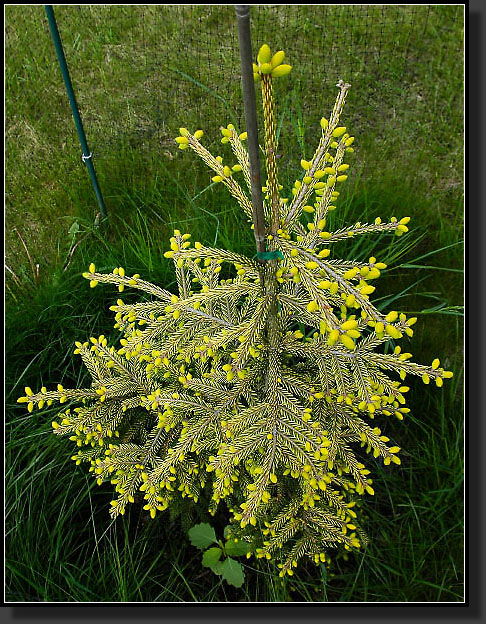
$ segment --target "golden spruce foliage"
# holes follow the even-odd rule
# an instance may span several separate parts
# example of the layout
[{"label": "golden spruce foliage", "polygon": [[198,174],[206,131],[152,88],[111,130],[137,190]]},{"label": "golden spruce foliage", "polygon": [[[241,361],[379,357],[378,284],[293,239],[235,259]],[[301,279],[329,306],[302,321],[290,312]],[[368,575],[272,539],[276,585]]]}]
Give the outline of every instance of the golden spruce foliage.
[{"label": "golden spruce foliage", "polygon": [[[295,182],[289,198],[283,197],[277,171],[272,80],[290,73],[282,51],[272,55],[268,46],[261,46],[254,68],[255,80],[261,84],[265,125],[266,184],[263,188],[267,250],[264,258],[253,258],[191,242],[191,234],[175,231],[165,256],[173,260],[179,293],[173,294],[117,267],[109,274],[97,273],[93,263],[84,275],[93,287],[102,282],[139,290],[151,296],[152,301],[126,305],[120,298],[112,307],[122,347],[115,349],[103,335],[75,346],[93,380],[90,388],[31,391],[29,387],[18,401],[27,403],[29,411],[56,401],[70,404],[53,423],[54,433],[68,436],[76,444],[75,463],[87,462],[97,482],[111,481],[118,496],[110,503],[112,516],[120,515],[140,491],[151,518],[178,502],[206,504],[212,514],[223,504],[231,515],[232,535],[250,542],[253,556],[276,560],[281,575],[291,574],[299,559],[306,554],[317,563],[325,561],[330,548],[358,549],[367,541],[357,519],[360,496],[374,494],[370,471],[362,462],[360,448],[387,463],[400,464],[399,448],[371,421],[395,417],[401,420],[409,410],[405,405],[405,375],[417,375],[440,386],[452,373],[441,368],[437,359],[429,366],[415,364],[399,345],[385,353],[384,344],[413,334],[415,319],[393,310],[384,315],[371,303],[372,283],[386,266],[372,257],[366,263],[340,259],[333,254],[333,244],[352,236],[390,232],[400,236],[407,231],[408,217],[328,231],[325,218],[335,205],[350,166],[344,162],[355,140],[339,122],[349,85],[339,80],[336,103],[328,119],[321,119],[321,134],[312,160],[301,161],[302,177]],[[247,216],[251,228],[250,174],[245,132],[239,134],[231,124],[221,129],[223,142],[232,148],[233,164],[226,164],[201,145],[202,130],[192,133],[182,127],[176,141],[181,149],[192,149],[213,170],[213,180],[225,186]],[[300,221],[303,211],[313,216],[306,226]],[[219,277],[224,262],[230,278]]]}]

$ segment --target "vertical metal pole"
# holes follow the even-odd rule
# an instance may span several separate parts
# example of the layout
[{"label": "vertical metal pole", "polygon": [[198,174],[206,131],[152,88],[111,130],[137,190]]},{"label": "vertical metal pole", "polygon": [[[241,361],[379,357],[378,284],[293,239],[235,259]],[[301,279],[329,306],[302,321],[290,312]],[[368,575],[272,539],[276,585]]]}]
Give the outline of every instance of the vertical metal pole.
[{"label": "vertical metal pole", "polygon": [[242,84],[250,169],[251,179],[251,189],[254,229],[254,233],[258,255],[265,253],[265,222],[263,206],[258,137],[255,94],[252,62],[253,62],[250,31],[250,5],[234,5],[237,17],[239,45],[241,62]]},{"label": "vertical metal pole", "polygon": [[54,43],[70,104],[72,112],[82,149],[82,159],[88,169],[92,183],[100,209],[101,214],[103,218],[107,217],[106,209],[92,160],[92,154],[89,150],[80,114],[72,85],[66,61],[60,36],[54,14],[53,9],[51,5],[45,5],[45,9],[47,16],[53,41]]}]

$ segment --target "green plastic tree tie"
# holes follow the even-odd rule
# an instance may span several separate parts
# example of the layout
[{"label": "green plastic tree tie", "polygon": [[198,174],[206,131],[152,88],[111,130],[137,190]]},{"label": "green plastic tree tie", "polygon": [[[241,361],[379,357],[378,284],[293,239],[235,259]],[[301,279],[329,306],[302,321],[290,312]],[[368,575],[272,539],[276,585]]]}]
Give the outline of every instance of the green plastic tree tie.
[{"label": "green plastic tree tie", "polygon": [[284,254],[280,251],[279,250],[275,251],[258,252],[256,257],[260,260],[267,261],[278,259],[284,259]]}]

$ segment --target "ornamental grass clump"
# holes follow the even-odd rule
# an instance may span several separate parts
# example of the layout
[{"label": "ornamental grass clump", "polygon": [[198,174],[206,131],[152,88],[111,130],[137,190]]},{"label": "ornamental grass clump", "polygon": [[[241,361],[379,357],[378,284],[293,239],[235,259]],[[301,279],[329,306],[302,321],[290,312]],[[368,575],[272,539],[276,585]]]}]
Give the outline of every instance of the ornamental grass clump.
[{"label": "ornamental grass clump", "polygon": [[[30,412],[56,401],[66,405],[52,425],[56,435],[67,435],[76,444],[75,463],[87,462],[97,483],[112,482],[117,495],[111,503],[111,516],[124,515],[127,505],[143,495],[145,511],[154,518],[169,508],[203,505],[213,516],[219,507],[230,522],[230,537],[247,542],[250,556],[275,560],[281,575],[292,574],[299,559],[306,556],[318,563],[327,561],[332,548],[358,549],[367,543],[357,515],[362,497],[374,494],[372,475],[363,460],[367,452],[387,465],[400,463],[399,446],[384,435],[374,421],[405,417],[406,375],[416,375],[439,386],[453,373],[442,369],[437,358],[429,366],[412,363],[411,354],[394,345],[403,335],[412,336],[415,320],[398,311],[380,312],[370,300],[374,281],[387,266],[373,257],[364,263],[338,257],[339,242],[360,235],[407,233],[408,217],[355,225],[334,231],[325,228],[329,212],[335,210],[340,186],[348,179],[346,157],[353,152],[353,138],[339,120],[350,85],[339,80],[337,99],[328,120],[322,117],[319,141],[311,161],[300,161],[303,171],[286,198],[278,179],[272,82],[290,72],[282,51],[272,55],[267,45],[261,47],[254,68],[254,79],[261,84],[265,130],[266,183],[263,187],[266,251],[255,258],[207,246],[176,229],[165,256],[174,262],[178,293],[172,293],[118,267],[108,274],[98,273],[92,263],[84,276],[93,288],[100,282],[140,290],[152,299],[130,305],[119,298],[112,307],[121,341],[117,349],[102,335],[75,345],[93,380],[90,388],[26,391],[18,402],[25,402]],[[248,235],[252,226],[252,205],[244,186],[251,188],[251,176],[244,132],[239,134],[232,124],[222,128],[222,143],[230,145],[233,157],[215,157],[200,143],[204,132],[181,129],[176,141],[180,149],[192,149],[213,171],[212,180],[225,186],[248,218]],[[224,262],[229,278],[220,278]]]}]

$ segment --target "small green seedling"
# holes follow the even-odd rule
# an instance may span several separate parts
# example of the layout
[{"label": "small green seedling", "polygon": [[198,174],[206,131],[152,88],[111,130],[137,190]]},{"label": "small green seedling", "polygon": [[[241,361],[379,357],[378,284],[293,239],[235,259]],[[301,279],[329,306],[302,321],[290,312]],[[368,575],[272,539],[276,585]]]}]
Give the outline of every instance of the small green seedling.
[{"label": "small green seedling", "polygon": [[[218,540],[213,527],[206,523],[202,523],[192,527],[189,531],[189,537],[192,545],[203,550],[202,563],[203,566],[209,568],[216,574],[222,577],[227,583],[236,587],[241,587],[244,582],[244,571],[242,565],[232,557],[242,556],[248,554],[251,550],[251,545],[244,541],[229,537],[227,532],[228,526],[225,530],[225,537],[228,537],[227,541],[223,544],[222,540]],[[210,546],[213,544],[217,544],[217,546]]]}]

